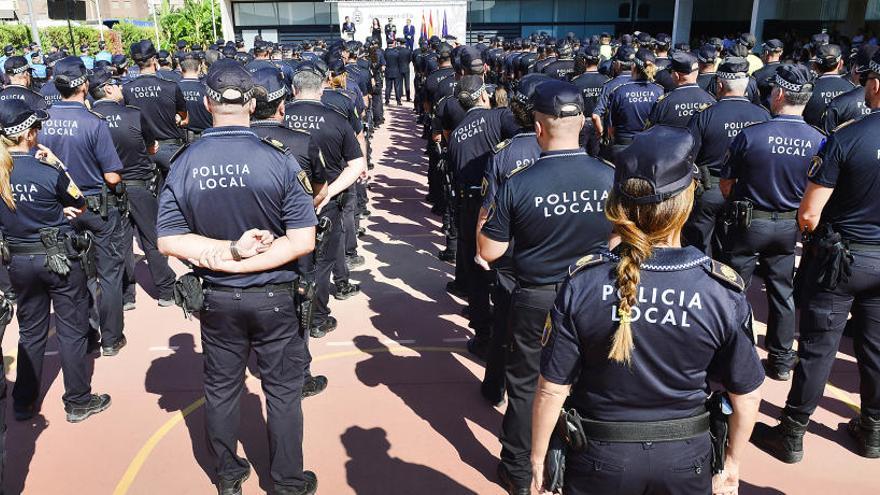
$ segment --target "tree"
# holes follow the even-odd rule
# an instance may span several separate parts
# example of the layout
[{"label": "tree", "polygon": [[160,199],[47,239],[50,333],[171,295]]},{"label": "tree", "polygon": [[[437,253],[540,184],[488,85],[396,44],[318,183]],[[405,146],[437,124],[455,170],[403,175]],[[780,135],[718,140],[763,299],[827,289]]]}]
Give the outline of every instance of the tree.
[{"label": "tree", "polygon": [[[172,42],[184,40],[190,43],[198,43],[204,46],[213,43],[213,31],[211,2],[217,0],[185,0],[183,6],[179,8],[170,6],[168,0],[164,0],[158,12],[162,48],[172,49]],[[219,7],[215,2],[215,12],[214,23],[220,24]]]}]

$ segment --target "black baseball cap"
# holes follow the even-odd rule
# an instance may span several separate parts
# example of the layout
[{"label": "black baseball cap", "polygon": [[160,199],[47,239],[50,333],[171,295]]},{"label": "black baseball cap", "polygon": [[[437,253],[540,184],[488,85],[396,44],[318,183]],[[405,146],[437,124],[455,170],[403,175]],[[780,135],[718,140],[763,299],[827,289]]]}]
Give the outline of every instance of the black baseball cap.
[{"label": "black baseball cap", "polygon": [[789,91],[797,93],[812,91],[814,78],[812,72],[804,66],[797,64],[783,64],[777,68],[775,76],[768,81],[768,85],[777,86]]},{"label": "black baseball cap", "polygon": [[13,46],[11,45],[6,45],[4,48],[4,54],[7,56],[9,56],[13,54],[14,52],[15,51]]},{"label": "black baseball cap", "polygon": [[205,79],[205,91],[207,96],[213,100],[224,103],[244,104],[252,98],[254,82],[250,74],[239,64],[231,60],[217,61],[212,66]]},{"label": "black baseball cap", "polygon": [[647,64],[656,64],[656,57],[652,51],[644,48],[640,48],[636,54],[634,61],[635,65],[643,69]]},{"label": "black baseball cap", "polygon": [[321,64],[315,61],[305,61],[297,66],[294,71],[295,73],[304,72],[311,72],[317,75],[322,78],[326,78],[326,64],[321,63]]},{"label": "black baseball cap", "polygon": [[102,86],[109,83],[110,84],[119,85],[118,81],[114,79],[114,75],[112,71],[107,68],[103,67],[93,70],[92,72],[88,77],[90,89]]},{"label": "black baseball cap", "polygon": [[56,62],[53,73],[56,86],[62,87],[70,89],[78,87],[87,82],[90,72],[85,66],[83,61],[79,57],[73,56],[68,56]]},{"label": "black baseball cap", "polygon": [[818,46],[815,50],[815,55],[810,61],[820,66],[826,67],[836,65],[842,58],[841,48],[835,44],[827,44]]},{"label": "black baseball cap", "polygon": [[821,46],[830,43],[830,36],[826,33],[818,33],[811,36],[811,44],[815,47]]},{"label": "black baseball cap", "polygon": [[773,38],[767,41],[762,44],[763,50],[769,52],[781,52],[784,50],[784,46],[783,42],[778,39]]},{"label": "black baseball cap", "polygon": [[123,54],[117,54],[112,56],[111,60],[111,64],[118,69],[124,68],[128,66],[128,61],[127,57]]},{"label": "black baseball cap", "polygon": [[267,95],[266,100],[272,102],[284,97],[287,93],[287,89],[284,83],[282,72],[270,67],[266,67],[253,72],[251,75],[254,85],[261,87],[266,91]]},{"label": "black baseball cap", "polygon": [[535,112],[539,112],[554,117],[567,117],[583,114],[584,103],[581,91],[577,87],[570,83],[558,80],[549,80],[538,85],[535,89],[529,100]]},{"label": "black baseball cap", "polygon": [[546,74],[536,73],[530,73],[522,77],[516,87],[512,94],[512,99],[525,106],[529,110],[533,109],[530,100],[537,86],[548,81],[552,80],[552,78]]},{"label": "black baseball cap", "polygon": [[9,99],[0,102],[0,135],[9,136],[15,136],[33,127],[35,123],[44,121],[50,117],[45,110],[36,110],[30,107],[24,100],[16,99]]},{"label": "black baseball cap", "polygon": [[461,49],[459,57],[460,66],[474,72],[482,71],[484,64],[480,51],[476,48],[471,46],[465,46]]},{"label": "black baseball cap", "polygon": [[737,41],[737,43],[745,46],[750,49],[754,48],[757,42],[754,34],[750,33],[742,33]]},{"label": "black baseball cap", "polygon": [[672,44],[672,40],[670,35],[665,33],[659,33],[656,37],[654,41],[659,46],[668,48]]},{"label": "black baseball cap", "polygon": [[717,77],[730,80],[746,78],[748,77],[749,63],[745,58],[739,57],[728,57],[720,64],[716,73]]},{"label": "black baseball cap", "polygon": [[617,51],[614,57],[614,60],[626,63],[630,63],[634,61],[636,57],[636,52],[634,48],[630,45],[627,44],[620,47]]},{"label": "black baseball cap", "polygon": [[697,49],[696,56],[699,62],[705,64],[714,63],[717,57],[717,52],[714,45],[710,44],[706,44]]},{"label": "black baseball cap", "polygon": [[692,73],[698,69],[698,64],[697,57],[688,52],[680,51],[675,51],[671,57],[671,70],[678,73],[684,74],[688,74]]},{"label": "black baseball cap", "polygon": [[852,56],[852,62],[854,65],[857,72],[865,72],[869,70],[870,63],[874,54],[878,51],[878,47],[876,45],[863,44],[859,48]]},{"label": "black baseball cap", "polygon": [[481,75],[465,75],[459,81],[456,90],[455,97],[461,102],[468,102],[472,103],[476,101],[483,92],[487,89]]},{"label": "black baseball cap", "polygon": [[184,40],[178,40],[176,44],[177,48],[181,50],[185,48],[187,46],[187,42]]},{"label": "black baseball cap", "polygon": [[[685,128],[663,125],[655,125],[635,136],[629,146],[618,154],[615,164],[615,192],[635,204],[653,204],[660,203],[677,195],[689,187],[695,177],[695,157],[696,149],[694,136]],[[635,198],[625,192],[623,186],[628,180],[634,178],[641,179],[651,184],[652,194]]]},{"label": "black baseball cap", "polygon": [[130,49],[130,53],[133,60],[138,61],[144,61],[157,56],[157,52],[151,40],[145,40],[147,39],[131,44]]},{"label": "black baseball cap", "polygon": [[11,75],[16,75],[24,73],[28,71],[30,67],[29,67],[27,59],[23,56],[12,56],[7,58],[5,62],[3,68],[5,73]]},{"label": "black baseball cap", "polygon": [[598,45],[589,45],[582,50],[579,54],[584,60],[590,63],[596,63],[601,59],[600,49]]}]

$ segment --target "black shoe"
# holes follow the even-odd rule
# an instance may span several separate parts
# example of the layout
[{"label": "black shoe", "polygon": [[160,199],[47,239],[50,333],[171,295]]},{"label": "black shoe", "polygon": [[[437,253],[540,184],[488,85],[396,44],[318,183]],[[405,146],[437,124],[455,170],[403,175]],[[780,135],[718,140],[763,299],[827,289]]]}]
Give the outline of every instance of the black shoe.
[{"label": "black shoe", "polygon": [[454,281],[449,281],[446,286],[446,291],[450,294],[459,297],[463,299],[467,299],[467,294],[464,288],[457,286]]},{"label": "black shoe", "polygon": [[101,342],[97,332],[94,333],[90,333],[87,339],[86,355],[89,355],[101,351]]},{"label": "black shoe", "polygon": [[313,338],[321,338],[336,329],[337,325],[337,321],[333,316],[328,316],[326,320],[320,324],[312,327],[310,330],[310,336]]},{"label": "black shoe", "polygon": [[505,394],[503,387],[493,386],[484,382],[481,386],[480,392],[484,399],[485,399],[494,407],[501,407],[505,402]]},{"label": "black shoe", "polygon": [[347,281],[345,282],[340,282],[336,283],[336,291],[333,297],[338,300],[344,300],[349,298],[360,293],[360,288],[359,284],[353,284]]},{"label": "black shoe", "polygon": [[777,381],[789,381],[791,378],[791,368],[785,364],[772,361],[773,360],[768,359],[765,364],[765,373],[767,377]]},{"label": "black shoe", "polygon": [[122,348],[126,346],[127,342],[126,338],[123,335],[116,343],[110,346],[102,346],[102,356],[109,357],[116,356]]},{"label": "black shoe", "polygon": [[13,404],[13,408],[14,416],[16,421],[27,421],[33,418],[37,413],[38,409],[36,403],[23,406],[17,404]]},{"label": "black shoe", "polygon": [[328,380],[326,376],[319,375],[317,376],[310,376],[305,378],[302,390],[302,398],[310,397],[318,394],[322,392],[327,388]]},{"label": "black shoe", "polygon": [[365,257],[358,255],[352,256],[346,256],[346,261],[345,259],[346,267],[351,270],[361,266],[365,264]]},{"label": "black shoe", "polygon": [[362,209],[358,214],[361,219],[367,219],[369,218],[371,214],[370,210],[366,209]]},{"label": "black shoe", "polygon": [[880,420],[874,420],[868,417],[862,416],[859,418],[853,418],[847,426],[847,431],[853,438],[859,442],[859,454],[867,458],[880,458]]},{"label": "black shoe", "polygon": [[488,342],[484,340],[479,340],[475,337],[468,340],[466,345],[469,352],[484,361],[486,360],[488,351]]},{"label": "black shoe", "polygon": [[314,472],[304,470],[303,475],[305,479],[305,483],[303,487],[299,489],[288,487],[284,487],[276,486],[274,489],[274,495],[314,495],[316,492],[318,484],[317,478]]},{"label": "black shoe", "polygon": [[808,423],[802,424],[783,414],[778,425],[773,427],[760,422],[756,424],[751,437],[751,442],[761,449],[785,463],[792,464],[800,462],[803,458],[803,437],[807,429]]},{"label": "black shoe", "polygon": [[359,238],[364,236],[366,232],[366,229],[363,227],[361,227],[357,229],[357,237]]},{"label": "black shoe", "polygon": [[442,261],[452,263],[456,261],[456,252],[451,252],[447,249],[439,251],[437,257]]},{"label": "black shoe", "polygon": [[107,394],[96,395],[91,393],[88,404],[81,406],[65,405],[65,410],[67,414],[66,418],[69,423],[77,423],[83,421],[92,415],[99,413],[110,407],[111,403],[111,397]]},{"label": "black shoe", "polygon": [[249,478],[251,470],[249,466],[247,470],[241,477],[234,480],[228,480],[220,479],[217,485],[218,491],[218,495],[242,495],[242,484]]},{"label": "black shoe", "polygon": [[523,485],[515,483],[506,467],[503,463],[499,463],[497,470],[497,475],[499,479],[499,484],[511,495],[531,495],[531,490],[529,484]]}]

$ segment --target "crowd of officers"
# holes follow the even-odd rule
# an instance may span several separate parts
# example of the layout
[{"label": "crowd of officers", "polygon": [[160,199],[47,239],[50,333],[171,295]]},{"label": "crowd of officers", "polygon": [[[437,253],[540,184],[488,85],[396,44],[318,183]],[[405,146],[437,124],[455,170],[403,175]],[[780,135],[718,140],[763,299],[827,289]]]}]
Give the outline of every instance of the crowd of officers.
[{"label": "crowd of officers", "polygon": [[[813,36],[803,51],[791,52],[776,38],[757,46],[753,35],[745,32],[732,44],[713,38],[701,46],[672,45],[669,35],[638,32],[614,38],[605,34],[580,41],[573,34],[557,39],[541,35],[509,40],[479,37],[473,46],[440,39],[422,40],[414,58],[416,105],[427,143],[429,192],[434,214],[443,215],[446,246],[438,258],[455,264],[455,277],[446,290],[468,301],[466,314],[474,334],[467,349],[487,362],[481,392],[492,405],[505,404],[498,480],[511,495],[561,489],[563,493],[736,493],[740,462],[749,441],[787,463],[800,462],[809,418],[820,402],[845,327],[853,337],[860,376],[861,414],[847,425],[861,456],[880,458],[880,327],[876,325],[880,242],[880,116],[880,52],[867,43],[846,54],[824,32]],[[763,377],[793,383],[778,425],[755,425]],[[763,277],[767,301],[766,362],[758,359],[747,292],[755,273]],[[801,241],[803,257],[795,278],[795,254]],[[795,308],[802,310],[797,330]]]}]

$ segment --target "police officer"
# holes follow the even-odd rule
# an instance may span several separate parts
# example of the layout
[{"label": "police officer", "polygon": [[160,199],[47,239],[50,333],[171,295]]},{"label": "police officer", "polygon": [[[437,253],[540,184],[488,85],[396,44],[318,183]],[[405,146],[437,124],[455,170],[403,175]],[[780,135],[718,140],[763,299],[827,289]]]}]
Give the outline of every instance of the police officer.
[{"label": "police officer", "polygon": [[[105,69],[97,69],[89,79],[89,92],[95,100],[92,111],[106,120],[117,152],[123,165],[121,175],[128,201],[128,217],[121,220],[125,234],[122,251],[130,264],[128,268],[133,280],[134,268],[132,237],[136,229],[140,247],[144,252],[153,283],[158,292],[158,303],[162,308],[174,305],[173,288],[176,277],[167,260],[158,250],[156,236],[156,215],[158,207],[155,190],[157,173],[156,167],[150,158],[150,152],[156,150],[156,141],[145,125],[144,116],[138,108],[123,104],[122,85]],[[124,285],[127,300],[133,303],[135,288],[133,284]]]},{"label": "police officer", "polygon": [[4,71],[10,82],[0,92],[0,102],[11,99],[17,99],[25,101],[26,104],[35,110],[40,110],[45,111],[48,107],[46,100],[42,95],[32,90],[32,80],[29,63],[23,56],[12,56],[7,58],[4,64]]},{"label": "police officer", "polygon": [[88,70],[92,70],[94,67],[95,59],[90,54],[90,48],[88,44],[83,44],[80,48],[81,53],[80,58],[83,62],[85,66]]},{"label": "police officer", "polygon": [[833,44],[829,44],[818,47],[813,61],[813,68],[818,75],[814,83],[814,88],[811,99],[807,104],[803,114],[804,119],[808,124],[819,127],[823,125],[823,117],[829,103],[836,97],[853,89],[854,85],[841,74],[843,63],[840,47]]},{"label": "police officer", "polygon": [[[583,450],[569,451],[565,463],[564,493],[575,495],[616,493],[737,494],[740,467],[758,411],[763,373],[751,339],[751,309],[736,273],[691,247],[681,248],[680,233],[694,197],[693,140],[683,128],[657,126],[635,137],[632,145],[620,154],[616,166],[613,191],[607,203],[607,214],[621,242],[613,251],[603,251],[582,258],[571,266],[569,278],[560,289],[542,335],[540,376],[534,414],[532,459],[534,486],[540,490],[545,483],[544,460],[549,440],[566,398],[571,394],[566,417],[583,428]],[[712,456],[706,400],[707,378],[723,384],[733,406],[723,471],[713,477],[709,464]]]},{"label": "police officer", "polygon": [[803,439],[811,416],[822,397],[848,316],[851,311],[861,320],[856,338],[856,356],[860,378],[861,416],[850,421],[848,431],[858,441],[858,454],[871,458],[880,458],[880,357],[880,328],[877,324],[877,295],[880,288],[880,204],[876,200],[880,190],[876,166],[880,145],[880,56],[876,53],[866,68],[865,100],[872,113],[834,132],[813,160],[808,173],[808,183],[798,214],[800,229],[808,234],[798,274],[797,300],[801,313],[797,362],[793,381],[779,425],[772,428],[761,423],[757,427],[752,441],[786,463],[799,462],[804,456]]},{"label": "police officer", "polygon": [[733,141],[721,170],[720,190],[729,203],[726,231],[722,236],[724,257],[749,286],[757,261],[765,268],[764,283],[766,287],[769,313],[765,343],[768,349],[767,376],[777,380],[788,380],[795,361],[793,346],[795,327],[795,313],[792,284],[798,230],[796,220],[797,209],[806,186],[806,174],[812,157],[819,148],[824,136],[819,130],[805,123],[801,115],[813,89],[813,77],[807,68],[797,65],[781,65],[771,83],[775,87],[770,97],[773,119],[744,128]]},{"label": "police officer", "polygon": [[[55,315],[55,330],[58,337],[65,391],[62,397],[69,422],[79,422],[110,407],[110,396],[92,394],[87,360],[88,334],[88,301],[86,275],[79,262],[69,257],[80,257],[80,251],[68,248],[75,236],[68,219],[79,214],[85,205],[83,195],[53,154],[46,148],[37,144],[38,129],[49,116],[45,111],[32,109],[22,100],[13,99],[0,103],[0,180],[1,189],[0,226],[9,256],[2,261],[9,267],[12,284],[17,294],[17,311],[19,326],[19,357],[17,361],[17,378],[13,391],[13,407],[16,420],[23,421],[33,418],[39,409],[42,371],[50,320],[50,303]],[[36,157],[30,151],[39,147]]]},{"label": "police officer", "polygon": [[[609,80],[607,76],[598,72],[598,66],[600,59],[600,53],[598,45],[590,45],[576,55],[575,60],[575,76],[570,81],[581,90],[584,103],[584,114],[589,116],[593,114],[604,85]],[[581,136],[581,144],[591,156],[598,156],[600,143],[592,119],[586,119]]]},{"label": "police officer", "polygon": [[181,78],[181,73],[176,68],[175,60],[172,58],[172,54],[166,50],[160,50],[157,54],[157,60],[159,67],[156,72],[156,75],[160,78],[175,82],[179,82]]},{"label": "police officer", "polygon": [[870,113],[870,109],[866,104],[864,96],[864,85],[868,82],[866,70],[874,54],[878,49],[876,45],[865,44],[861,46],[852,57],[850,79],[858,84],[853,89],[834,98],[827,106],[824,113],[822,127],[826,134],[830,134],[839,126],[851,120],[856,120]]},{"label": "police officer", "polygon": [[188,141],[192,141],[206,129],[212,126],[212,119],[204,104],[204,82],[199,79],[202,63],[194,52],[187,52],[181,55],[180,64],[182,79],[177,83],[186,102],[188,121],[187,130],[191,133],[188,137]]},{"label": "police officer", "polygon": [[613,78],[606,82],[602,90],[594,108],[591,117],[596,134],[598,138],[604,138],[609,103],[611,95],[616,88],[627,82],[629,82],[632,76],[632,68],[636,53],[631,45],[620,46],[616,52],[611,66]]},{"label": "police officer", "polygon": [[343,208],[351,187],[365,169],[365,163],[361,147],[351,126],[341,114],[320,101],[326,76],[311,64],[303,64],[294,77],[294,100],[285,106],[284,121],[288,128],[305,130],[309,133],[323,156],[327,179],[327,194],[319,208],[319,216],[328,218],[332,224],[324,240],[324,244],[316,262],[316,296],[313,326],[309,334],[315,338],[320,338],[336,328],[336,320],[331,316],[329,307],[330,277],[338,257],[344,253],[343,235]]},{"label": "police officer", "polygon": [[644,130],[655,103],[664,93],[664,89],[653,81],[657,71],[656,59],[653,53],[646,49],[640,49],[633,60],[632,74],[631,79],[615,88],[610,95],[608,101],[608,130],[613,143],[608,154],[609,159],[613,161],[613,157],[630,143],[634,135]]},{"label": "police officer", "polygon": [[404,39],[398,39],[398,45],[397,49],[398,53],[398,61],[400,77],[400,83],[402,86],[402,94],[405,94],[407,102],[411,102],[410,66],[411,66],[413,59],[412,43],[409,41],[404,42]]},{"label": "police officer", "polygon": [[159,148],[153,158],[163,175],[167,173],[171,157],[184,142],[185,135],[182,128],[188,125],[187,103],[177,83],[160,77],[156,74],[157,68],[157,52],[150,39],[131,44],[130,52],[139,69],[139,75],[123,85],[125,104],[138,107],[145,117],[148,130],[159,141]]},{"label": "police officer", "polygon": [[714,89],[713,87],[717,65],[717,53],[713,45],[706,44],[697,49],[695,55],[697,57],[699,66],[699,72],[697,80],[697,84],[706,91],[711,93]]},{"label": "police officer", "polygon": [[769,99],[773,87],[768,83],[775,78],[776,70],[780,64],[780,60],[784,49],[784,45],[779,39],[771,39],[763,43],[762,48],[762,54],[764,66],[753,73],[760,95],[762,105],[769,109]]},{"label": "police officer", "polygon": [[[493,149],[482,183],[482,204],[477,226],[477,233],[481,230],[496,199],[497,191],[513,172],[529,166],[539,158],[541,149],[536,139],[530,99],[536,87],[551,78],[543,74],[527,74],[519,81],[510,101],[510,109],[521,129],[514,137],[504,140]],[[485,374],[481,387],[481,394],[492,404],[502,403],[504,399],[506,350],[510,340],[508,333],[508,317],[511,297],[515,286],[515,277],[509,248],[507,253],[492,264],[495,280],[491,290],[491,298],[493,306],[491,341],[487,353]]]},{"label": "police officer", "polygon": [[98,42],[98,46],[99,52],[95,56],[95,60],[96,62],[100,61],[104,61],[111,62],[113,56],[106,48],[106,42],[102,40]]},{"label": "police officer", "polygon": [[386,62],[384,78],[385,84],[384,102],[386,106],[389,104],[392,89],[393,89],[396,102],[399,106],[401,103],[402,83],[400,70],[402,65],[400,61],[401,54],[397,47],[397,43],[395,39],[388,39],[388,47],[385,51],[385,58]]},{"label": "police officer", "polygon": [[86,198],[86,209],[72,223],[79,232],[88,231],[94,235],[97,280],[90,278],[89,285],[98,314],[92,316],[91,327],[100,329],[103,356],[115,356],[126,343],[123,333],[122,295],[124,231],[119,206],[121,200],[113,191],[121,181],[122,164],[113,143],[108,125],[104,118],[90,112],[84,104],[88,88],[88,71],[80,58],[71,56],[58,61],[53,72],[55,84],[62,98],[49,109],[49,119],[44,122],[40,134],[40,142],[50,148],[68,168],[72,178]]},{"label": "police officer", "polygon": [[[257,354],[261,383],[267,398],[267,423],[270,442],[269,470],[276,495],[316,493],[317,479],[313,472],[303,471],[302,447],[303,427],[301,403],[303,346],[294,302],[295,260],[314,249],[316,219],[305,175],[288,152],[260,140],[248,127],[250,114],[254,109],[252,76],[232,61],[213,67],[206,78],[207,103],[214,118],[214,127],[205,131],[201,139],[176,156],[161,196],[158,224],[160,249],[166,254],[197,262],[195,273],[202,279],[205,301],[200,317],[205,363],[206,420],[209,444],[217,459],[218,492],[222,495],[238,495],[251,470],[248,461],[237,455],[240,398],[247,362],[251,349]],[[217,216],[217,204],[231,205],[234,214]],[[253,226],[265,226],[267,230],[255,230]]]},{"label": "police officer", "polygon": [[669,69],[676,88],[661,96],[653,107],[649,119],[650,126],[656,124],[686,127],[695,112],[706,108],[715,103],[715,99],[696,84],[698,65],[696,57],[689,53],[677,51],[673,54]]},{"label": "police officer", "polygon": [[395,42],[397,37],[396,34],[396,26],[393,22],[393,18],[389,17],[388,22],[384,27],[385,41],[386,47],[392,47]]},{"label": "police officer", "polygon": [[460,79],[457,89],[457,99],[467,113],[462,121],[449,135],[449,160],[456,190],[458,231],[456,255],[456,286],[466,291],[469,307],[468,315],[470,328],[474,329],[475,335],[468,343],[468,350],[484,359],[488,348],[492,324],[489,303],[489,288],[491,273],[476,263],[476,230],[481,203],[481,184],[493,148],[505,139],[514,136],[519,126],[508,109],[490,108],[489,97],[482,76],[468,74]]},{"label": "police officer", "polygon": [[48,68],[44,61],[41,53],[37,52],[30,53],[30,69],[32,81],[31,88],[37,92],[48,79]]},{"label": "police officer", "polygon": [[704,192],[696,201],[683,233],[687,243],[709,254],[719,253],[720,247],[718,238],[713,236],[717,224],[723,220],[722,216],[725,201],[718,187],[723,160],[730,143],[742,129],[752,124],[769,120],[771,116],[765,109],[753,104],[744,96],[748,83],[748,62],[742,58],[730,57],[719,66],[716,79],[718,102],[702,111],[697,112],[690,121],[689,126],[697,141],[698,151],[696,157],[696,164],[699,169]]},{"label": "police officer", "polygon": [[606,245],[611,229],[603,211],[604,203],[612,184],[613,168],[588,155],[578,146],[579,131],[583,124],[583,105],[580,91],[568,82],[548,81],[537,86],[530,100],[534,113],[536,137],[543,153],[534,164],[510,175],[496,195],[495,204],[490,206],[489,218],[479,234],[480,256],[491,263],[501,257],[513,242],[512,258],[516,281],[508,317],[511,342],[506,368],[508,405],[502,425],[502,451],[498,474],[502,484],[511,494],[529,494],[531,481],[530,455],[532,403],[538,376],[541,331],[559,285],[564,280],[567,267],[582,255]]},{"label": "police officer", "polygon": [[556,44],[556,48],[557,58],[553,61],[547,64],[541,69],[541,73],[545,74],[556,79],[566,81],[570,80],[571,75],[574,71],[575,65],[573,47],[568,39],[559,39]]}]

